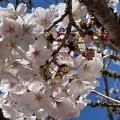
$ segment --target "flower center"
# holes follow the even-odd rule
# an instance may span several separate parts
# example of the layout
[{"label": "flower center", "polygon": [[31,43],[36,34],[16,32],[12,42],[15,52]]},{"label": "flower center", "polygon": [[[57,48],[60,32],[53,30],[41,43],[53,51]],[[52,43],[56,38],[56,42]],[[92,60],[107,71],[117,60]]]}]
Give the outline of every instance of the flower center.
[{"label": "flower center", "polygon": [[36,50],[32,52],[32,54],[33,54],[35,58],[39,55],[40,55],[40,51],[39,51]]},{"label": "flower center", "polygon": [[11,33],[15,32],[14,29],[14,27],[9,26],[8,30],[5,31]]},{"label": "flower center", "polygon": [[42,98],[39,94],[35,94],[35,100],[36,100],[40,103]]},{"label": "flower center", "polygon": [[41,21],[41,25],[45,25],[49,23],[48,22],[46,19],[42,19]]},{"label": "flower center", "polygon": [[91,66],[86,64],[85,63],[84,70],[85,71],[90,72],[91,68]]}]

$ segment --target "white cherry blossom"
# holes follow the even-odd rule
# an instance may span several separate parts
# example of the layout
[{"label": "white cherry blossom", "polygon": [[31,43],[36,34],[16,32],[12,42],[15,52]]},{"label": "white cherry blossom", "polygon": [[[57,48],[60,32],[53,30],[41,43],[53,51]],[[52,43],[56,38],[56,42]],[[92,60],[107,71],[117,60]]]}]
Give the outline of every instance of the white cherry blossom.
[{"label": "white cherry blossom", "polygon": [[37,23],[41,25],[45,28],[46,28],[51,24],[55,17],[55,11],[53,11],[53,9],[48,8],[50,9],[45,9],[41,7],[38,7],[37,9],[36,7],[35,14],[37,18],[36,19]]},{"label": "white cherry blossom", "polygon": [[19,23],[14,20],[6,18],[2,16],[1,15],[0,22],[1,22],[0,25],[0,34],[4,37],[13,37],[21,35],[22,30],[20,25],[19,24]]},{"label": "white cherry blossom", "polygon": [[92,81],[96,79],[96,77],[101,77],[101,73],[100,73],[102,66],[101,64],[100,66],[99,60],[98,62],[97,58],[92,59],[94,60],[89,60],[89,61],[85,58],[80,55],[81,56],[79,56],[75,59],[78,65],[78,71],[77,69],[79,77],[83,80],[89,80],[87,81],[91,80]]},{"label": "white cherry blossom", "polygon": [[10,3],[9,3],[7,7],[8,8],[4,8],[0,7],[0,11],[2,12],[0,12],[3,16],[16,20],[18,16],[24,16],[26,12],[27,7],[25,6],[27,5],[22,3],[17,6],[16,11],[14,5]]},{"label": "white cherry blossom", "polygon": [[[103,61],[101,55],[96,53],[94,56],[94,51],[92,51],[90,57],[81,53],[86,50],[86,43],[84,43],[78,34],[76,29],[72,28],[70,34],[67,39],[63,39],[66,37],[66,28],[69,22],[69,17],[67,16],[55,26],[46,32],[47,27],[48,28],[66,12],[66,3],[60,3],[57,5],[51,5],[49,8],[45,9],[41,7],[33,8],[31,13],[26,13],[26,4],[21,4],[15,9],[13,4],[9,3],[7,8],[0,8],[0,73],[0,83],[1,81],[0,90],[3,93],[0,96],[0,108],[2,109],[4,117],[11,119],[18,120],[24,120],[24,118],[28,120],[33,120],[40,119],[45,120],[49,116],[50,116],[58,120],[63,120],[68,119],[72,117],[77,117],[80,115],[80,111],[90,102],[85,98],[95,87],[99,86],[99,82],[95,79],[101,76],[101,69],[103,66]],[[77,0],[72,0],[72,14],[77,26],[82,16],[82,18],[86,15],[87,11],[86,7]],[[77,52],[77,57],[74,56]],[[87,42],[88,44],[92,42]]]},{"label": "white cherry blossom", "polygon": [[51,56],[52,53],[50,49],[45,48],[46,46],[46,41],[45,40],[41,38],[40,40],[36,40],[34,44],[33,45],[29,45],[29,50],[26,54],[26,57],[31,60],[31,61],[37,65],[40,65],[38,66],[45,64],[46,60],[48,60],[52,57]]}]

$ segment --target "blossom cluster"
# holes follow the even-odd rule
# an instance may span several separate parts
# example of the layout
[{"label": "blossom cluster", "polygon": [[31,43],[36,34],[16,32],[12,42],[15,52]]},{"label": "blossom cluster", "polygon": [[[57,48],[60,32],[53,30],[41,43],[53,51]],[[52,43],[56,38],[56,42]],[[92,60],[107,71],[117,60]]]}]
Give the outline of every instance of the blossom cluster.
[{"label": "blossom cluster", "polygon": [[[61,47],[64,37],[66,33],[66,28],[69,22],[68,15],[62,21],[58,23],[49,31],[45,32],[51,25],[63,15],[65,14],[66,4],[64,3],[60,3],[57,5],[51,5],[49,8],[45,9],[41,7],[33,8],[31,13],[26,12],[27,9],[26,4],[20,3],[15,10],[13,3],[12,5],[10,2],[6,8],[0,8],[0,73],[0,80],[1,82],[0,89],[2,93],[0,96],[0,107],[2,110],[4,117],[11,119],[17,120],[21,120],[25,118],[30,120],[41,119],[45,119],[49,117],[49,116],[58,120],[62,120],[73,117],[77,117],[80,115],[80,111],[91,101],[85,98],[96,86],[99,86],[99,82],[95,79],[101,76],[100,72],[102,67],[102,56],[91,48],[87,47],[87,45],[92,43],[90,36],[86,36],[83,38],[78,35],[74,28],[70,29],[73,30],[65,42],[65,44]],[[81,4],[76,0],[72,0],[72,11],[73,17],[76,23],[81,20],[81,18],[87,15],[87,10],[85,6]],[[76,35],[75,37],[74,32]]]}]

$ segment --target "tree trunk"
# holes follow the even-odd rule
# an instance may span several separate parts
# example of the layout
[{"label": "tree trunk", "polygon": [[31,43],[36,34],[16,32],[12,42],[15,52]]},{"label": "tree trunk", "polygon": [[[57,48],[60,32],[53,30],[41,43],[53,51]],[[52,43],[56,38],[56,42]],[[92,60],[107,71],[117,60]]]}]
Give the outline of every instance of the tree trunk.
[{"label": "tree trunk", "polygon": [[80,0],[78,1],[83,2],[83,5],[84,3],[87,7],[93,14],[98,20],[104,28],[108,31],[112,38],[111,39],[112,45],[120,51],[120,21],[119,23],[118,18],[108,6],[105,2],[104,0]]}]

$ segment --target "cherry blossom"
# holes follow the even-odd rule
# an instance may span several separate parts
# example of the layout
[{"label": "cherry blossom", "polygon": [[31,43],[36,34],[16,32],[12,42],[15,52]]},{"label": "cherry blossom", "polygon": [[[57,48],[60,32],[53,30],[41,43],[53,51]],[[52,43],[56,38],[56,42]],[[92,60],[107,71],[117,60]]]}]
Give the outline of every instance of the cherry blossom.
[{"label": "cherry blossom", "polygon": [[25,6],[27,5],[22,3],[17,6],[16,11],[14,5],[10,3],[9,3],[7,7],[8,8],[4,8],[0,7],[1,12],[0,12],[3,16],[16,20],[18,16],[24,16],[26,12],[27,7]]},{"label": "cherry blossom", "polygon": [[79,59],[79,63],[77,63],[78,65],[78,71],[77,69],[79,77],[83,80],[95,80],[96,77],[100,77],[101,75],[100,71],[102,67],[97,59],[95,57],[94,59],[89,61],[87,60],[85,60],[87,59],[81,56],[77,56],[79,57],[77,58],[76,59],[77,62]]},{"label": "cherry blossom", "polygon": [[41,7],[38,7],[37,9],[36,7],[35,14],[37,18],[36,19],[37,23],[41,25],[45,28],[49,26],[51,24],[55,17],[55,10],[54,12],[52,8],[48,9],[45,9]]},{"label": "cherry blossom", "polygon": [[26,54],[26,55],[31,61],[32,62],[33,62],[37,65],[41,65],[45,64],[46,60],[50,59],[52,53],[50,49],[45,48],[46,46],[46,41],[45,40],[41,38],[40,40],[36,40],[34,44],[33,45],[29,45],[29,50]]},{"label": "cherry blossom", "polygon": [[[7,8],[0,8],[0,49],[1,47],[0,56],[0,83],[1,81],[0,90],[2,93],[0,96],[0,107],[2,110],[4,117],[11,119],[18,120],[22,120],[25,118],[28,120],[45,119],[50,116],[56,119],[61,120],[68,119],[72,117],[78,117],[80,114],[80,112],[90,101],[85,98],[95,87],[99,86],[99,82],[95,79],[101,77],[101,70],[103,66],[103,60],[102,56],[93,50],[94,44],[93,40],[93,36],[89,35],[81,36],[76,29],[72,25],[68,38],[66,34],[69,30],[68,31],[66,27],[70,21],[68,15],[61,21],[54,26],[54,22],[61,18],[61,16],[65,14],[66,10],[66,3],[60,3],[57,5],[52,5],[46,9],[41,7],[33,8],[31,13],[27,13],[26,10],[27,9],[26,4],[21,4],[15,9],[13,4],[9,3]],[[82,18],[87,15],[87,8],[77,0],[72,0],[72,8],[71,12],[76,24],[79,28],[80,26],[79,22],[83,20]],[[49,28],[52,24],[54,27]],[[90,44],[93,47],[89,47]]]}]

